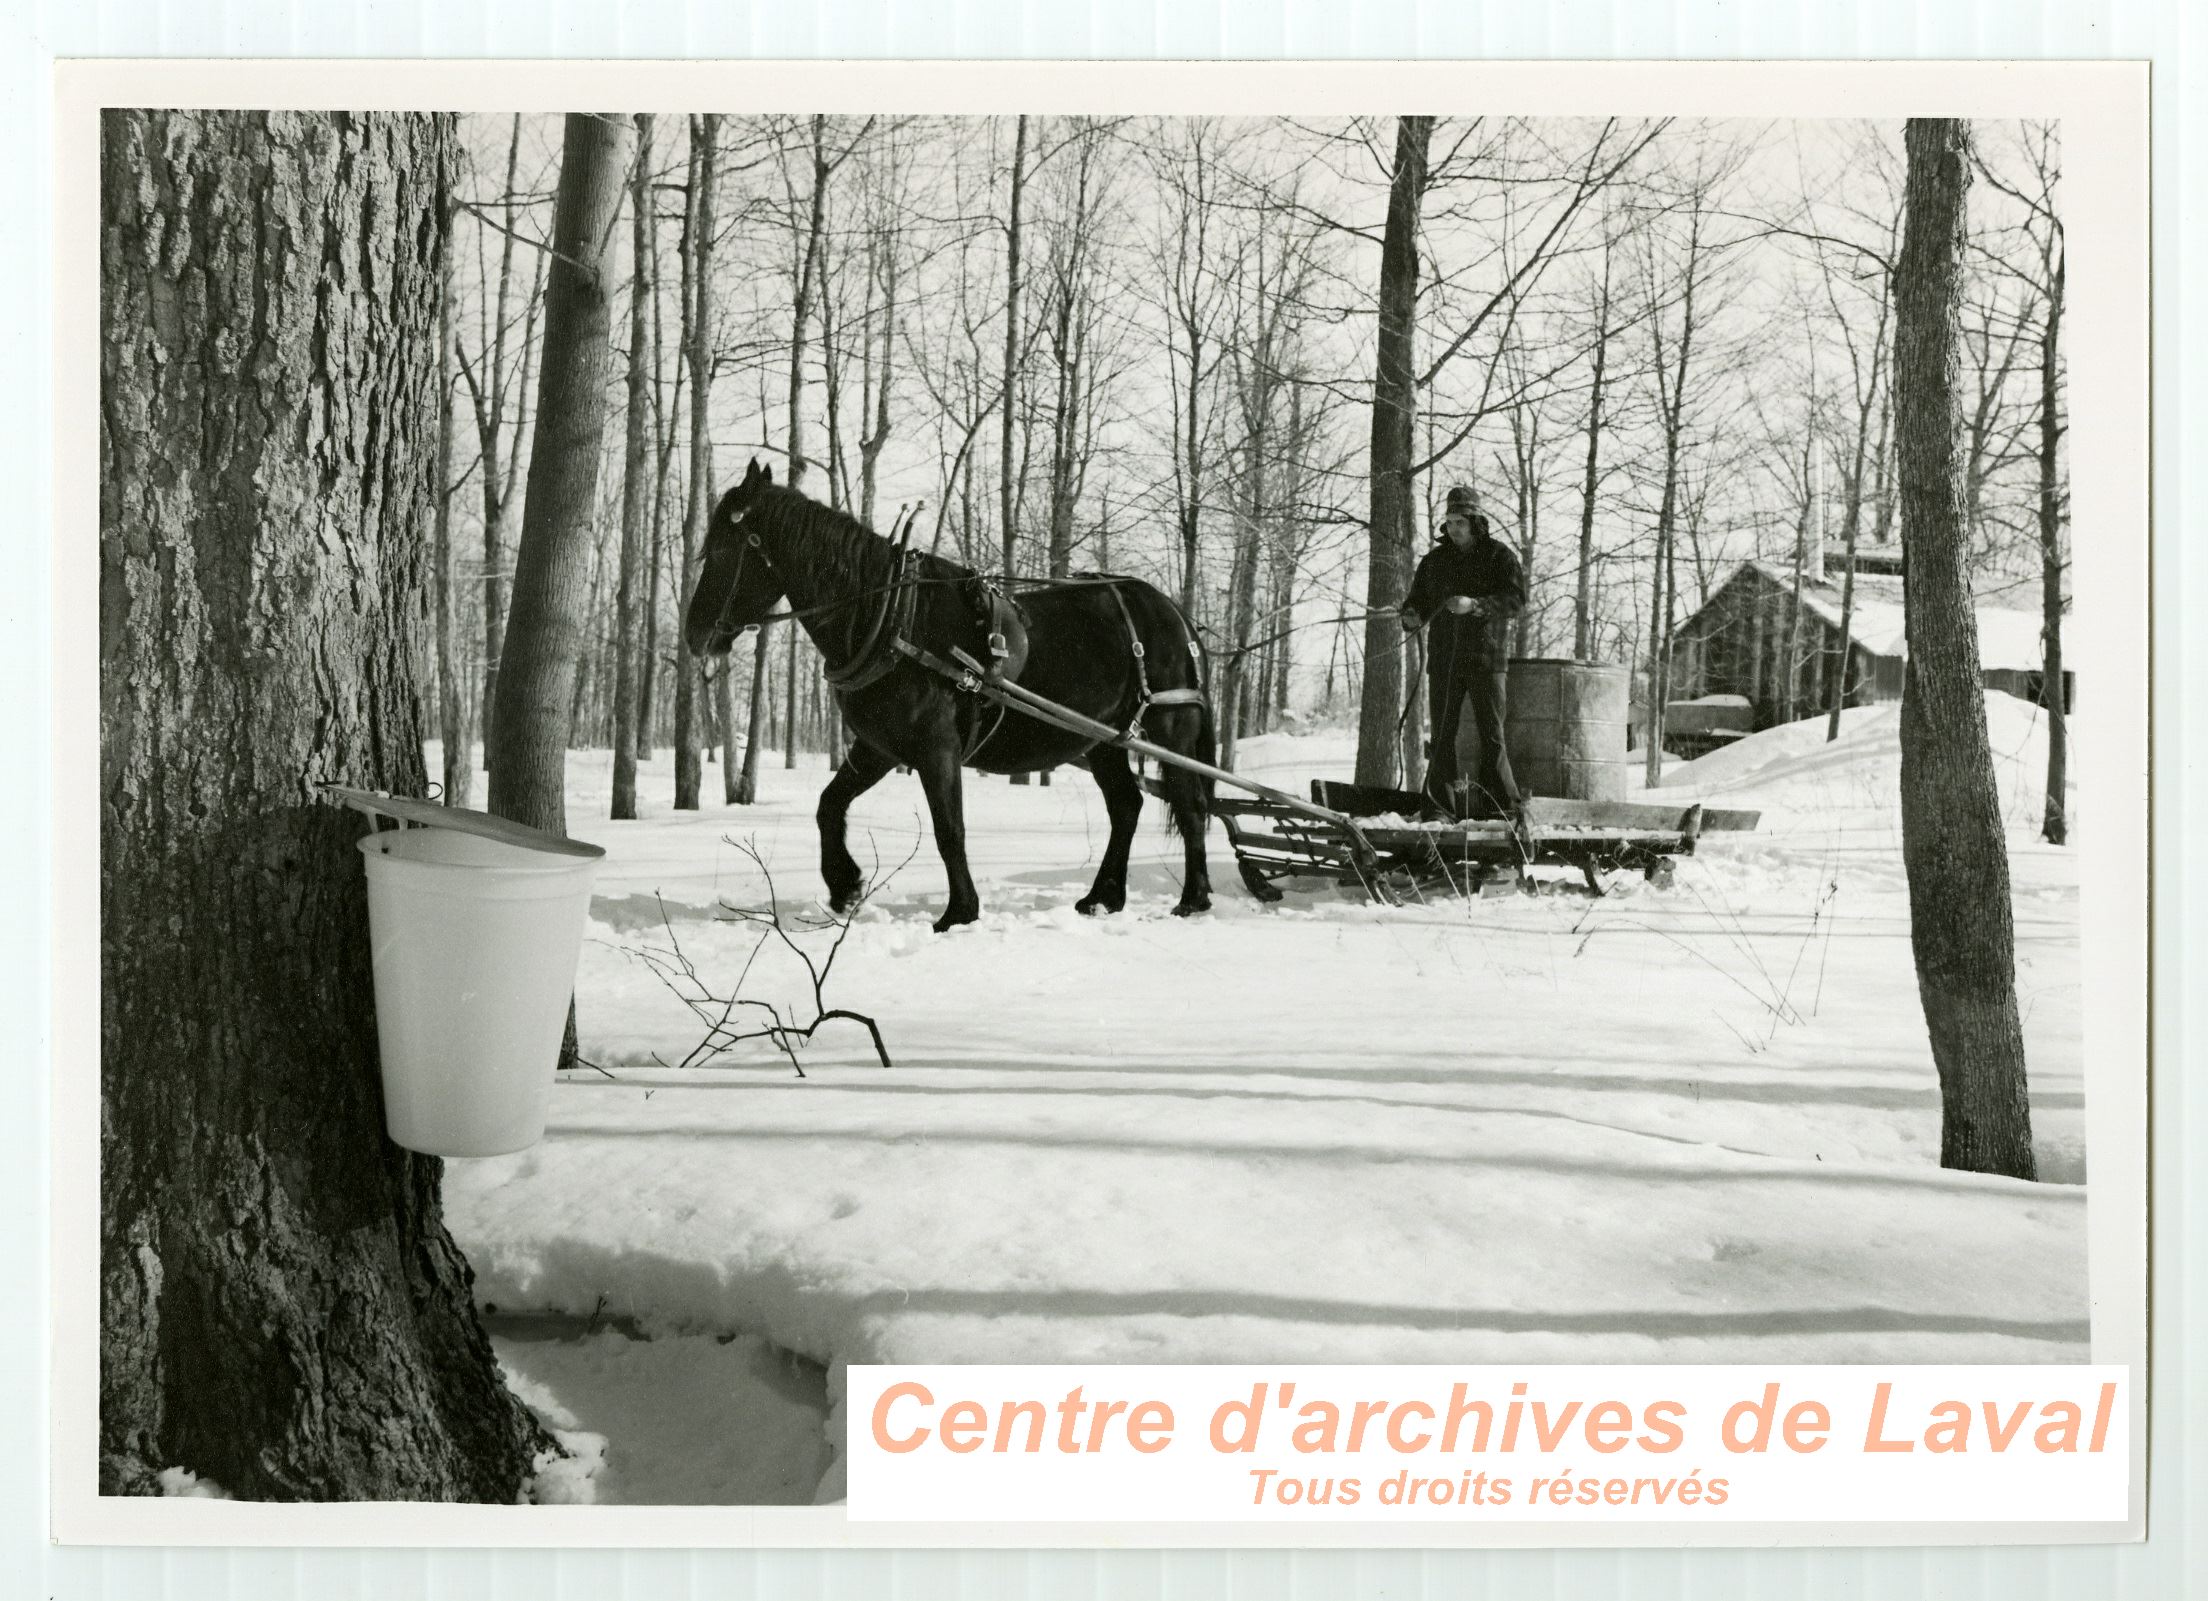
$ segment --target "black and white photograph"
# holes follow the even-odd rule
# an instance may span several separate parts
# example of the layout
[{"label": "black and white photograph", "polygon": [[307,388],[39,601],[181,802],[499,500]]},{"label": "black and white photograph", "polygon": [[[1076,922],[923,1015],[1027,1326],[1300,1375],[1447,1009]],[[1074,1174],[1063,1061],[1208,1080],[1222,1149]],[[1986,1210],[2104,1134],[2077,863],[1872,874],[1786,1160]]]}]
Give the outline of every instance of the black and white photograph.
[{"label": "black and white photograph", "polygon": [[[1420,79],[1408,110],[1098,111],[1011,76],[984,110],[756,110],[731,93],[637,111],[106,104],[97,116],[97,1259],[98,1496],[833,1509],[845,1501],[845,1370],[865,1363],[2087,1363],[2144,1311],[2125,1262],[2142,1251],[2144,1046],[2095,1050],[2097,1006],[2144,1017],[2143,975],[2098,987],[2084,904],[2115,876],[2143,908],[2144,774],[2113,771],[2144,725],[2145,525],[2073,517],[2072,361],[2112,278],[2068,274],[2078,195],[2060,115],[1735,115],[1713,94],[1668,113],[1492,113]],[[2112,1264],[2089,1251],[2088,1200],[2133,1232]],[[2138,1123],[2107,1167],[2095,1112]]]}]

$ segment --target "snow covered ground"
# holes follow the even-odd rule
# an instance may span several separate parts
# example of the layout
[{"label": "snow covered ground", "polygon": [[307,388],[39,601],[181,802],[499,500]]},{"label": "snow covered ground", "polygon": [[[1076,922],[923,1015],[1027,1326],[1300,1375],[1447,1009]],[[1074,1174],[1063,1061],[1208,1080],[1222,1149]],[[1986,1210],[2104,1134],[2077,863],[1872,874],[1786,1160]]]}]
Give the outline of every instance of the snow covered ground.
[{"label": "snow covered ground", "polygon": [[[791,922],[819,913],[813,806],[825,769],[766,763],[762,804],[730,809],[709,765],[704,812],[674,814],[667,754],[643,769],[644,820],[606,823],[607,755],[570,757],[569,828],[607,847],[577,992],[585,1070],[556,1085],[549,1138],[525,1154],[448,1166],[448,1213],[497,1312],[614,1320],[653,1339],[501,1337],[515,1383],[563,1427],[612,1441],[589,1490],[608,1500],[797,1500],[840,1494],[840,1470],[818,1451],[821,1405],[781,1353],[821,1365],[831,1400],[848,1361],[1799,1361],[2083,1359],[2088,1337],[2075,857],[2032,842],[2046,747],[2034,707],[1987,697],[2012,842],[2020,992],[2043,1185],[1942,1172],[1936,1084],[1915,991],[1899,840],[1897,708],[1856,709],[1834,745],[1817,723],[1772,730],[1668,773],[1665,792],[1765,809],[1756,835],[1710,838],[1668,891],[1628,878],[1605,900],[1570,891],[1377,909],[1320,885],[1267,909],[1248,898],[1214,829],[1215,912],[1176,921],[1179,844],[1146,814],[1126,913],[1094,921],[1073,913],[1106,833],[1102,802],[1084,771],[1025,787],[968,774],[965,807],[984,920],[935,936],[943,885],[915,779],[893,775],[854,809],[854,852],[905,866],[849,932],[826,996],[877,1018],[896,1066],[881,1068],[862,1029],[831,1023],[803,1058],[803,1079],[766,1043],[680,1071],[702,1028],[639,953],[679,948],[724,995],[760,942],[759,928],[717,919],[719,904],[764,905],[767,884],[733,839],[762,853]],[[1245,742],[1240,765],[1283,788],[1351,770],[1349,735],[1318,733]],[[770,943],[744,978],[745,994],[810,1006],[803,966]]]}]

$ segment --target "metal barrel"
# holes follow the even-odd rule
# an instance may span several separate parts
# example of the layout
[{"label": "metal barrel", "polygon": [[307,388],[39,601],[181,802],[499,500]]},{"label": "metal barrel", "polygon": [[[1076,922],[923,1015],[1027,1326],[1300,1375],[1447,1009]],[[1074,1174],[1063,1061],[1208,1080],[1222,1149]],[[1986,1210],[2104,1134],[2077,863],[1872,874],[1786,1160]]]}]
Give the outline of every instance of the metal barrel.
[{"label": "metal barrel", "polygon": [[1512,661],[1508,673],[1506,725],[1510,759],[1521,790],[1530,795],[1586,800],[1620,800],[1626,795],[1628,767],[1629,673],[1623,666],[1544,658],[1523,658]]}]

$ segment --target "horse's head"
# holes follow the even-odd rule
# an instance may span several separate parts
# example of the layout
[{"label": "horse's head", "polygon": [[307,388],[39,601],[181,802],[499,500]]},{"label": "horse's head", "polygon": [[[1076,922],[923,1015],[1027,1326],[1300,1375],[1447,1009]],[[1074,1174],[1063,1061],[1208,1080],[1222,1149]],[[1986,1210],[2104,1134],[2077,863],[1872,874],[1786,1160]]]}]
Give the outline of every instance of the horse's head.
[{"label": "horse's head", "polygon": [[771,470],[753,459],[742,482],[722,495],[708,524],[697,579],[685,610],[684,641],[695,655],[724,655],[741,632],[761,622],[782,599],[784,591],[758,544],[758,532],[744,525],[773,481]]}]

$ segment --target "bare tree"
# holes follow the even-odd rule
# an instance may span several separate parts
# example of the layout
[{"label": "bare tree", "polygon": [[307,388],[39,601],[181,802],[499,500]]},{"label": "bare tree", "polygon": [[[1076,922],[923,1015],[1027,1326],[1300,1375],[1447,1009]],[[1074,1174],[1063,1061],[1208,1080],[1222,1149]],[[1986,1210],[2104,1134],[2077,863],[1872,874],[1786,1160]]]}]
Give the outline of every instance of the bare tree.
[{"label": "bare tree", "polygon": [[655,376],[651,368],[651,318],[654,254],[651,179],[654,121],[650,113],[635,115],[637,143],[631,183],[632,276],[627,374],[621,541],[615,616],[616,683],[614,705],[611,818],[630,821],[638,817],[636,789],[639,623],[636,591],[645,557],[645,526],[651,514],[650,388]]},{"label": "bare tree", "polygon": [[1911,119],[1905,131],[1907,166],[1904,233],[1896,276],[1895,401],[1904,543],[1909,553],[1904,597],[1908,650],[1900,728],[1903,843],[1919,989],[1942,1088],[1942,1166],[2030,1179],[2036,1176],[2023,1046],[2017,1006],[2010,876],[1986,725],[1974,600],[1965,572],[1968,507],[1960,450],[1960,322],[1971,142],[1968,124],[1952,119]]},{"label": "bare tree", "polygon": [[[1386,785],[1399,777],[1396,744],[1397,703],[1405,693],[1401,633],[1394,614],[1409,589],[1413,540],[1411,492],[1415,413],[1415,323],[1418,270],[1417,236],[1434,118],[1405,115],[1397,119],[1394,163],[1382,250],[1378,293],[1377,356],[1371,425],[1369,542],[1365,634],[1366,669],[1354,780],[1360,784]],[[1416,787],[1418,773],[1402,772],[1405,787]]]},{"label": "bare tree", "polygon": [[1219,359],[1216,336],[1224,302],[1217,252],[1225,182],[1219,153],[1226,135],[1213,119],[1193,118],[1160,130],[1150,149],[1151,170],[1162,195],[1152,253],[1163,297],[1171,356],[1167,366],[1175,530],[1178,548],[1177,596],[1185,612],[1199,616],[1198,578],[1208,467],[1206,448],[1210,425],[1211,393]]},{"label": "bare tree", "polygon": [[1529,365],[1522,334],[1514,329],[1508,341],[1505,357],[1515,398],[1508,411],[1510,448],[1503,460],[1505,480],[1512,492],[1519,556],[1529,598],[1513,622],[1513,656],[1531,656],[1539,647],[1536,627],[1541,615],[1541,580],[1539,538],[1540,517],[1547,466],[1547,418],[1541,397],[1531,392]]},{"label": "bare tree", "polygon": [[1233,319],[1224,347],[1237,405],[1240,462],[1234,499],[1235,531],[1225,612],[1228,647],[1218,695],[1220,763],[1231,768],[1236,744],[1259,710],[1253,670],[1271,642],[1258,640],[1258,581],[1284,509],[1293,514],[1293,501],[1283,501],[1283,464],[1290,444],[1283,402],[1296,361],[1299,308],[1313,275],[1310,234],[1289,209],[1260,198],[1228,271]]},{"label": "bare tree", "polygon": [[[448,806],[466,806],[473,783],[472,732],[462,674],[455,590],[455,552],[453,536],[453,498],[460,488],[454,477],[455,383],[453,308],[455,251],[445,248],[438,290],[438,442],[434,523],[434,600],[443,798]],[[451,172],[455,151],[449,138],[438,149],[440,191],[447,197],[442,223],[448,242],[452,231]]]},{"label": "bare tree", "polygon": [[[688,199],[684,237],[682,347],[689,376],[691,410],[687,483],[677,604],[685,604],[693,585],[711,507],[712,483],[710,413],[713,374],[712,325],[714,302],[712,276],[720,116],[710,113],[691,117]],[[698,810],[702,780],[697,703],[700,680],[699,665],[678,651],[674,713],[675,809]]]},{"label": "bare tree", "polygon": [[2048,716],[2048,765],[2046,770],[2043,836],[2051,844],[2067,843],[2067,708],[2064,683],[2063,624],[2066,560],[2063,540],[2064,504],[2058,458],[2062,433],[2060,330],[2064,304],[2066,258],[2060,225],[2049,211],[2044,267],[2048,281],[2041,337],[2041,397],[2039,435],[2039,524],[2042,567],[2042,705]]},{"label": "bare tree", "polygon": [[1601,244],[1601,264],[1594,301],[1594,324],[1590,350],[1591,374],[1583,432],[1586,440],[1582,480],[1574,612],[1574,658],[1583,662],[1594,661],[1596,648],[1593,580],[1596,566],[1595,525],[1602,479],[1601,446],[1606,421],[1605,408],[1611,339],[1614,333],[1613,258],[1618,237],[1606,221]]},{"label": "bare tree", "polygon": [[[512,121],[498,218],[477,210],[477,220],[500,237],[496,298],[485,292],[482,311],[488,325],[479,329],[478,359],[471,363],[456,330],[455,354],[473,406],[478,441],[483,523],[482,609],[484,636],[484,675],[480,705],[486,766],[489,762],[493,718],[506,619],[506,540],[529,422],[526,406],[548,258],[541,249],[532,251],[527,288],[518,286],[514,272],[515,245],[526,241],[519,228],[518,172],[523,119],[518,113]],[[517,316],[521,324],[518,341],[510,339]]]},{"label": "bare tree", "polygon": [[[1873,475],[1881,471],[1890,401],[1887,373],[1891,342],[1893,271],[1901,222],[1901,198],[1897,184],[1888,195],[1883,215],[1866,218],[1872,238],[1846,241],[1843,247],[1820,227],[1809,235],[1825,306],[1848,365],[1848,404],[1839,445],[1843,466],[1841,538],[1844,556],[1838,650],[1828,671],[1827,740],[1837,739],[1849,692],[1855,606],[1857,557]],[[1888,148],[1881,137],[1870,133],[1854,147],[1856,169],[1883,178],[1887,175]],[[1866,318],[1871,323],[1867,336],[1861,329]]]},{"label": "bare tree", "polygon": [[598,474],[602,453],[612,291],[611,236],[618,214],[628,146],[628,125],[602,114],[574,113],[566,116],[527,500],[491,735],[496,754],[487,754],[492,812],[554,833],[565,833],[565,761],[575,676],[582,653]]},{"label": "bare tree", "polygon": [[2063,626],[2067,565],[2064,537],[2067,505],[2061,462],[2061,439],[2066,430],[2061,406],[2061,325],[2064,311],[2066,250],[2062,226],[2054,204],[2060,164],[2054,126],[2027,123],[2021,131],[2021,148],[2028,171],[2022,185],[2005,181],[1981,159],[1978,169],[1990,185],[2024,208],[2022,262],[2009,267],[2022,277],[2037,312],[2038,375],[2034,428],[2036,434],[2034,500],[2042,618],[2041,705],[2047,714],[2048,750],[2042,832],[2049,844],[2067,842],[2067,708],[2064,686]]},{"label": "bare tree", "polygon": [[1071,571],[1078,508],[1097,449],[1099,409],[1112,373],[1104,341],[1100,234],[1108,201],[1111,124],[1088,118],[1074,119],[1054,216],[1046,219],[1047,252],[1039,320],[1049,364],[1048,427],[1047,572],[1061,578]]},{"label": "bare tree", "polygon": [[1791,589],[1786,618],[1779,679],[1783,689],[1775,720],[1781,723],[1794,722],[1801,703],[1800,677],[1804,613],[1803,598],[1813,559],[1822,548],[1822,464],[1820,459],[1817,420],[1820,397],[1814,352],[1812,348],[1808,376],[1809,389],[1799,444],[1799,469],[1796,481],[1797,509],[1791,560]]},{"label": "bare tree", "polygon": [[902,276],[905,252],[903,208],[908,201],[902,185],[906,169],[895,134],[884,140],[880,162],[869,165],[866,201],[866,304],[862,327],[860,470],[859,517],[871,527],[875,522],[880,457],[891,437]]},{"label": "bare tree", "polygon": [[1006,229],[1005,323],[1003,341],[1003,388],[999,408],[1001,422],[999,535],[1002,542],[1002,573],[1007,580],[1017,575],[1015,509],[1014,418],[1021,367],[1021,287],[1022,205],[1026,174],[1025,163],[1028,135],[1028,117],[1022,114],[1015,119],[1015,139],[1009,181]]},{"label": "bare tree", "polygon": [[1646,784],[1661,784],[1676,594],[1676,547],[1684,457],[1698,423],[1702,369],[1711,364],[1708,326],[1724,296],[1723,258],[1729,243],[1719,233],[1725,186],[1741,164],[1742,152],[1716,139],[1706,127],[1688,131],[1689,149],[1674,180],[1678,193],[1644,231],[1651,366],[1660,449],[1660,485],[1652,566],[1653,594],[1647,636]]},{"label": "bare tree", "polygon": [[644,595],[641,613],[642,639],[637,672],[636,760],[647,761],[653,754],[655,694],[659,657],[660,586],[666,559],[667,495],[677,440],[675,418],[684,398],[683,362],[677,361],[670,394],[664,348],[663,299],[660,282],[657,205],[655,200],[648,226],[647,246],[651,259],[650,331],[651,347],[650,416],[653,450],[648,548],[644,564]]},{"label": "bare tree", "polygon": [[[784,168],[793,222],[793,288],[787,383],[787,484],[802,489],[811,464],[806,452],[803,402],[806,356],[826,236],[828,184],[835,167],[829,159],[826,116],[816,114],[809,119],[808,188],[801,202],[789,180],[787,163]],[[798,661],[801,631],[793,626],[787,629],[782,737],[785,768],[795,768],[797,743],[796,720]],[[756,732],[746,753],[746,781],[739,786],[747,805],[756,795]],[[755,674],[765,669],[768,628],[762,625]],[[805,219],[801,231],[794,224],[799,214]]]}]

